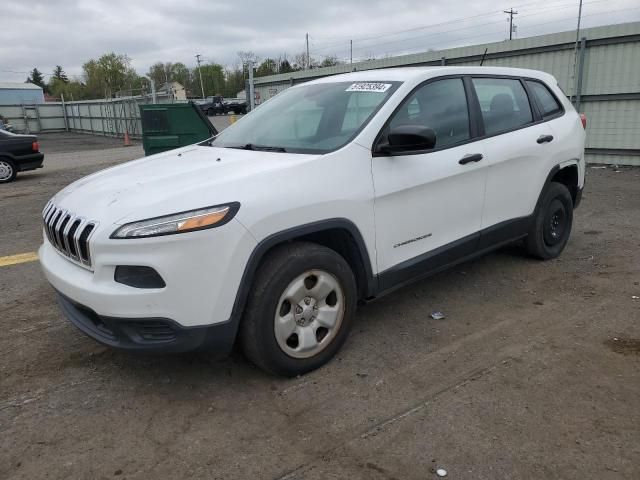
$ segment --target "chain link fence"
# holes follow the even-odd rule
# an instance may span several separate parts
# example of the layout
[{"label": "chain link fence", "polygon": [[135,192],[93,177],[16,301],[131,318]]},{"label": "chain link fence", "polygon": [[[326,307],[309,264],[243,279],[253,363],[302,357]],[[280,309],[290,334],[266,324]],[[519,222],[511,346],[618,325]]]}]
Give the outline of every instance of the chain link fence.
[{"label": "chain link fence", "polygon": [[[61,131],[68,131],[115,137],[124,137],[126,131],[131,138],[140,138],[142,134],[139,105],[153,103],[153,95],[136,96],[84,101],[63,102],[50,102],[38,104],[0,105],[0,115],[4,118],[6,123],[11,124],[16,133],[37,133]],[[156,103],[172,103],[177,102],[171,94],[156,94]]]}]

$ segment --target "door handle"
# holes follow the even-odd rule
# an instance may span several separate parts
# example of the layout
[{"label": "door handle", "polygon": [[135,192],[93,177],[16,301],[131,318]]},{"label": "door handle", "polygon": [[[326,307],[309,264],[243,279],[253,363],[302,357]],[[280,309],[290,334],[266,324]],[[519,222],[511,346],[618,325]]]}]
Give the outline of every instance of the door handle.
[{"label": "door handle", "polygon": [[540,144],[544,143],[548,143],[552,141],[554,137],[551,135],[542,135],[537,139],[537,143]]},{"label": "door handle", "polygon": [[461,165],[465,165],[472,162],[478,162],[482,160],[483,159],[483,155],[478,153],[476,154],[470,154],[466,155],[461,159],[457,162]]}]

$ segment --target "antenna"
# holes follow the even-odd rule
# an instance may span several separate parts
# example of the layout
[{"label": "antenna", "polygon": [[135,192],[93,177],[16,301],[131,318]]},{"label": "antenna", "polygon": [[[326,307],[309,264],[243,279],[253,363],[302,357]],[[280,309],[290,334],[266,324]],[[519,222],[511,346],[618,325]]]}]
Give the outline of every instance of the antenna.
[{"label": "antenna", "polygon": [[486,47],[481,59],[480,66],[482,66],[486,56],[488,49],[488,47]]}]

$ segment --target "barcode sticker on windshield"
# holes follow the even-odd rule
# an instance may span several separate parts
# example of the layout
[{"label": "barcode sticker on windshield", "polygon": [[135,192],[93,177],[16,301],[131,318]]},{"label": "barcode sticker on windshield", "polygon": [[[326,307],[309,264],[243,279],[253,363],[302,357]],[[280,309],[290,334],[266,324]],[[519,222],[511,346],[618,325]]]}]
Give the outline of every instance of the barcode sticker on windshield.
[{"label": "barcode sticker on windshield", "polygon": [[381,92],[385,92],[393,85],[386,83],[362,82],[363,83],[355,83],[346,89],[347,92],[374,92],[376,93]]}]

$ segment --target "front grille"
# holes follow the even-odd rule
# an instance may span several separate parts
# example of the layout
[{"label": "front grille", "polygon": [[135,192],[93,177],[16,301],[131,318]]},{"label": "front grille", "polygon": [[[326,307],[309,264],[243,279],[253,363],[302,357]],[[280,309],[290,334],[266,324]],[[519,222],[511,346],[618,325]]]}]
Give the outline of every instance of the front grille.
[{"label": "front grille", "polygon": [[58,251],[73,261],[87,268],[91,269],[92,265],[90,249],[90,239],[92,234],[95,230],[97,223],[86,219],[66,210],[60,208],[50,202],[44,207],[43,214],[44,230],[48,240]]}]

